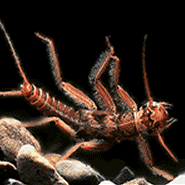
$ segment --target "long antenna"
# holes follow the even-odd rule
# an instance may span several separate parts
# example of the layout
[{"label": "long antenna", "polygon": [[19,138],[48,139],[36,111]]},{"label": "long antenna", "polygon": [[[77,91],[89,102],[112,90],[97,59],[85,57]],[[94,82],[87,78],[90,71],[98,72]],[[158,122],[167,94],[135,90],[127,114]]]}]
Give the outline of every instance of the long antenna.
[{"label": "long antenna", "polygon": [[153,101],[153,100],[150,93],[149,84],[147,76],[146,67],[146,62],[145,60],[146,56],[145,52],[146,54],[145,48],[146,50],[146,45],[147,33],[144,37],[143,45],[142,56],[143,73],[144,84],[145,88],[146,94],[150,103],[151,106]]},{"label": "long antenna", "polygon": [[24,72],[23,71],[21,66],[20,63],[19,59],[16,53],[11,40],[4,26],[0,20],[0,27],[3,31],[7,40],[11,50],[13,54],[13,56],[17,65],[21,75],[25,83],[28,83],[28,81]]}]

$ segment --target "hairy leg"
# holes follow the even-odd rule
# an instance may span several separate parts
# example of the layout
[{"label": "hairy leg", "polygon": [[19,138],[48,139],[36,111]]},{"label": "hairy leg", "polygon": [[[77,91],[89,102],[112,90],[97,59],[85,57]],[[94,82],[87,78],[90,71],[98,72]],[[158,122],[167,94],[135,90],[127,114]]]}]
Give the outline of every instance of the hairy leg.
[{"label": "hairy leg", "polygon": [[79,90],[69,83],[65,82],[62,81],[61,72],[59,64],[59,62],[58,58],[56,54],[55,47],[53,42],[50,38],[40,35],[42,34],[36,33],[37,38],[38,37],[47,43],[48,49],[49,49],[50,61],[52,68],[53,74],[55,78],[57,86],[66,92],[66,94],[70,97],[78,104],[80,104],[91,110],[93,110],[97,109],[97,108],[94,102],[86,95],[81,91]]},{"label": "hairy leg", "polygon": [[[111,68],[110,72],[111,80],[111,87],[113,87],[117,93],[118,96],[119,97],[114,99],[117,100],[119,104],[121,100],[122,101],[131,109],[134,110],[138,111],[137,110],[137,105],[127,92],[119,85],[118,86],[119,78],[120,63],[120,59],[117,56],[113,55],[114,53],[112,52],[108,53],[108,55],[111,59],[115,60],[111,62]],[[107,37],[107,41],[109,48],[111,48],[113,51],[113,48],[110,43],[109,39]]]},{"label": "hairy leg", "polygon": [[111,57],[114,53],[114,52],[113,48],[110,48],[110,51],[103,52],[100,56],[100,57],[94,67],[93,67],[91,72],[89,76],[90,82],[94,87],[96,93],[95,96],[96,100],[98,104],[103,110],[107,110],[112,112],[115,113],[116,113],[116,107],[111,96],[106,89],[102,84],[100,80],[99,80],[101,76],[104,72],[110,62],[111,58]]},{"label": "hairy leg", "polygon": [[57,117],[45,117],[39,120],[30,121],[28,122],[24,122],[23,125],[25,127],[33,127],[46,124],[50,122],[54,121],[57,126],[62,130],[68,134],[72,137],[75,138],[76,133],[77,132],[73,129],[67,124],[59,118]]},{"label": "hairy leg", "polygon": [[144,161],[148,167],[152,170],[153,173],[163,177],[168,180],[171,181],[174,179],[174,176],[170,174],[165,171],[158,168],[153,165],[153,162],[151,153],[147,144],[146,143],[145,139],[140,135],[139,135],[136,140],[138,143],[141,154],[144,159]]},{"label": "hairy leg", "polygon": [[93,140],[84,142],[78,143],[72,147],[68,150],[67,151],[61,158],[60,161],[63,160],[64,160],[68,158],[75,152],[80,148],[91,151],[104,151],[108,149],[109,148],[109,144],[106,143],[98,140],[93,139],[95,140]]}]

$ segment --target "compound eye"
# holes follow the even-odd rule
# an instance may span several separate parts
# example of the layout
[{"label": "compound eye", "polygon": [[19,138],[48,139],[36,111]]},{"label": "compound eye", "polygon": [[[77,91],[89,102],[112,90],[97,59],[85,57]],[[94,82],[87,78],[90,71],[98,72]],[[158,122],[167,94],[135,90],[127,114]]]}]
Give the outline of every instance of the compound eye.
[{"label": "compound eye", "polygon": [[153,108],[156,108],[157,106],[155,102],[154,101],[151,107]]}]

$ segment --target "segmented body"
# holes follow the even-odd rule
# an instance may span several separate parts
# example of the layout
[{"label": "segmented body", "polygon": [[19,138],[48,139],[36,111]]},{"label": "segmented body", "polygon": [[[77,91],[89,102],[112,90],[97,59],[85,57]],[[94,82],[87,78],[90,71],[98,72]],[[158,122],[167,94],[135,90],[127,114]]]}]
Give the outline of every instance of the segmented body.
[{"label": "segmented body", "polygon": [[77,131],[76,138],[82,138],[86,140],[90,140],[94,138],[108,140],[106,141],[118,142],[122,139],[128,139],[134,137],[137,133],[134,121],[134,115],[132,111],[128,111],[124,113],[120,114],[114,114],[108,111],[99,111],[97,110],[93,111],[85,109],[81,109],[77,111],[73,108],[68,106],[60,101],[52,97],[48,93],[32,84],[23,84],[22,87],[23,96],[29,101],[29,103],[35,107],[46,115],[55,116],[59,117],[71,126]]},{"label": "segmented body", "polygon": [[78,121],[80,117],[80,114],[71,107],[68,106],[64,104],[60,101],[55,99],[55,98],[50,96],[49,93],[45,92],[43,89],[39,88],[32,84],[23,84],[22,87],[23,96],[24,96],[26,100],[28,100],[31,105],[35,107],[40,111],[47,115],[57,116],[61,118],[69,124],[73,126],[73,127],[77,129],[78,127]]},{"label": "segmented body", "polygon": [[[104,151],[110,148],[115,142],[119,142],[124,139],[132,139],[136,141],[146,164],[153,172],[162,176],[171,181],[174,177],[166,172],[157,168],[153,165],[152,156],[148,146],[145,140],[142,136],[142,132],[146,131],[157,136],[161,144],[173,159],[177,162],[177,159],[165,144],[160,134],[165,129],[169,127],[176,119],[168,119],[168,112],[165,110],[171,105],[164,102],[154,102],[150,93],[145,64],[145,45],[147,34],[144,38],[142,57],[143,69],[143,74],[146,93],[149,100],[146,107],[142,107],[138,110],[135,102],[125,90],[118,84],[119,80],[119,64],[120,60],[114,53],[114,47],[110,44],[108,36],[106,38],[108,49],[107,51],[103,52],[93,69],[89,79],[95,90],[95,99],[99,107],[101,107],[102,111],[97,110],[96,104],[89,97],[69,83],[63,82],[61,75],[58,58],[55,49],[54,44],[52,40],[38,33],[35,35],[47,43],[50,55],[50,61],[57,86],[65,92],[78,104],[86,107],[88,109],[80,109],[77,111],[52,97],[46,92],[32,84],[30,84],[23,70],[10,38],[3,25],[0,20],[0,27],[3,31],[13,54],[16,64],[23,79],[23,84],[19,90],[0,92],[0,95],[5,96],[23,96],[29,101],[31,105],[35,106],[38,110],[43,112],[47,117],[39,121],[35,121],[23,125],[26,127],[44,124],[49,122],[54,121],[57,126],[67,133],[73,138],[79,141],[64,154],[60,159],[61,160],[67,159],[76,151],[81,148],[91,151]],[[111,89],[112,87],[117,97],[112,98],[110,93],[106,89],[101,82],[100,78],[109,64],[111,66],[110,75]],[[115,102],[122,106],[123,113],[117,112]],[[125,103],[128,109],[129,110],[125,110]]]}]

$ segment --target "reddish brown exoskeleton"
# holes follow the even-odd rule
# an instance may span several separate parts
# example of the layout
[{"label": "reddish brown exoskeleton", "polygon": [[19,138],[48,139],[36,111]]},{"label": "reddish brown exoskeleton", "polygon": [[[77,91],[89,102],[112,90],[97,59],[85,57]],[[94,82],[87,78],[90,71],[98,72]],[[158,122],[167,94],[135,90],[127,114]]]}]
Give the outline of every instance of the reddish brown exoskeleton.
[{"label": "reddish brown exoskeleton", "polygon": [[[76,111],[75,109],[66,105],[52,97],[46,92],[32,84],[31,85],[21,67],[20,62],[11,42],[10,38],[5,29],[2,23],[0,23],[1,28],[3,31],[9,44],[24,83],[20,86],[20,90],[12,91],[0,92],[0,95],[7,96],[23,96],[35,107],[46,115],[52,117],[47,117],[37,121],[30,122],[24,126],[29,127],[44,124],[54,120],[55,124],[77,141],[77,144],[70,148],[63,156],[60,160],[68,159],[77,149],[81,148],[92,151],[98,150],[99,151],[107,150],[117,142],[126,139],[131,139],[137,142],[140,150],[145,162],[153,172],[164,177],[169,180],[173,180],[173,176],[162,170],[156,168],[153,164],[151,153],[147,144],[142,134],[146,132],[157,136],[161,144],[173,159],[173,160],[177,162],[176,158],[168,148],[161,137],[161,132],[172,124],[176,120],[172,118],[169,119],[167,109],[171,105],[164,102],[154,102],[150,94],[145,65],[145,51],[146,35],[144,39],[142,58],[144,82],[147,96],[149,101],[138,110],[137,105],[127,92],[122,87],[118,85],[119,71],[119,58],[114,55],[114,49],[111,45],[107,36],[106,41],[108,46],[107,50],[101,54],[97,63],[93,68],[89,78],[91,83],[94,87],[95,92],[95,99],[101,110],[97,110],[97,106],[89,97],[69,83],[63,82],[62,80],[60,68],[53,41],[47,37],[46,37],[36,32],[36,36],[45,41],[48,47],[50,56],[50,62],[52,66],[54,76],[58,87],[64,91],[68,95],[78,104],[82,105],[84,108]],[[110,74],[111,88],[114,89],[116,96],[112,98],[111,96],[99,79],[109,64],[111,67]],[[122,112],[117,112],[116,107],[117,102],[118,103],[126,105],[127,109],[124,106]]]}]

